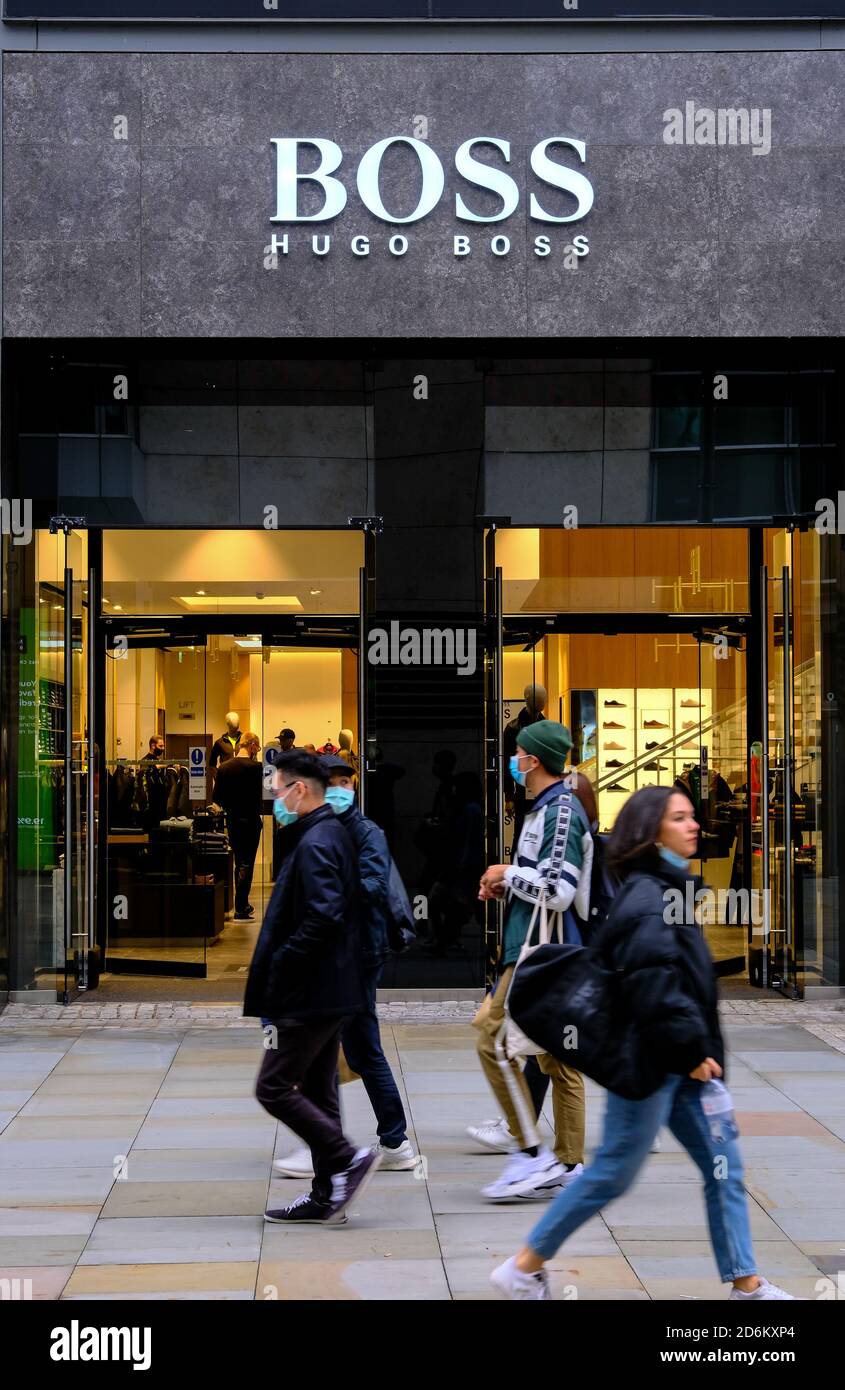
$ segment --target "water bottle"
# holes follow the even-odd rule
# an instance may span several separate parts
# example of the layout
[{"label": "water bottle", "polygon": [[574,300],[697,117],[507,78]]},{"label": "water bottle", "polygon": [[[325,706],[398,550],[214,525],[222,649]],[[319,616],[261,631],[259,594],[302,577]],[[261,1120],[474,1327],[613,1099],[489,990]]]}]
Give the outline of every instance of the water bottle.
[{"label": "water bottle", "polygon": [[721,1143],[737,1138],[739,1131],[736,1123],[732,1098],[729,1092],[720,1080],[712,1079],[702,1086],[701,1099],[702,1107],[707,1118],[711,1137],[714,1142]]}]

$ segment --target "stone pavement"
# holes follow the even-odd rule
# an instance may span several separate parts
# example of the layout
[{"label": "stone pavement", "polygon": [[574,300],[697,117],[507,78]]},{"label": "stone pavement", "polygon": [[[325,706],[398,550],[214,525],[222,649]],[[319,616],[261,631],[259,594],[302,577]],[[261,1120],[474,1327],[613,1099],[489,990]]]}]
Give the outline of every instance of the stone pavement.
[{"label": "stone pavement", "polygon": [[[426,1161],[416,1173],[379,1173],[345,1228],[285,1230],[262,1222],[265,1203],[289,1200],[302,1185],[271,1177],[271,1158],[296,1148],[296,1139],[266,1116],[251,1094],[262,1043],[257,1024],[238,1018],[237,1009],[171,1005],[115,1005],[116,1017],[47,1007],[39,1019],[21,1005],[0,1014],[0,1279],[29,1279],[34,1299],[488,1299],[491,1267],[517,1248],[537,1214],[537,1206],[490,1207],[477,1194],[505,1160],[473,1149],[464,1128],[494,1112],[475,1058],[466,1001],[428,1005],[382,1006],[385,1048],[406,1102],[411,1136]],[[810,1299],[834,1289],[845,1260],[845,1015],[842,1005],[735,1001],[722,1006],[731,1055],[729,1077],[741,1129],[756,1248],[761,1270],[796,1294]],[[551,1265],[553,1290],[559,1299],[724,1299],[710,1256],[697,1171],[668,1134],[661,1153],[651,1156],[635,1188],[576,1233]],[[352,1138],[362,1144],[373,1138],[373,1119],[361,1082],[343,1088],[344,1117]],[[603,1110],[603,1093],[588,1084],[588,1148],[596,1144]]]}]

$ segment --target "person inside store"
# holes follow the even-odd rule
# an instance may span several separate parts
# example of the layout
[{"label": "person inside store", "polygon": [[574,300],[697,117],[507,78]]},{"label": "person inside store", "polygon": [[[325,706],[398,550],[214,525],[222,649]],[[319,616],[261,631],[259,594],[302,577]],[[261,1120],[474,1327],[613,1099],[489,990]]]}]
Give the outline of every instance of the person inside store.
[{"label": "person inside store", "polygon": [[367,808],[369,816],[384,832],[390,848],[394,850],[396,817],[395,802],[395,784],[406,775],[406,770],[403,766],[385,759],[382,748],[376,744],[369,744],[371,752],[367,755],[372,759],[365,769],[368,773],[367,782]]},{"label": "person inside store", "polygon": [[586,813],[569,786],[565,767],[573,743],[568,728],[554,721],[542,720],[521,728],[510,764],[511,775],[531,796],[513,863],[490,865],[480,880],[479,899],[507,898],[500,974],[494,994],[487,996],[473,1023],[479,1032],[477,1051],[484,1072],[517,1145],[500,1177],[481,1191],[489,1201],[543,1200],[574,1181],[583,1168],[585,1129],[585,1090],[581,1074],[545,1052],[538,1057],[539,1067],[552,1077],[555,1141],[554,1154],[526,1132],[528,1118],[535,1125],[530,1091],[518,1062],[501,1058],[501,1036],[505,1021],[505,1002],[518,958],[535,923],[537,910],[541,905],[552,914],[561,914],[564,940],[581,944],[568,930],[568,909],[577,901],[582,917],[588,904],[592,855],[584,853],[591,839]]},{"label": "person inside store", "polygon": [[526,789],[514,780],[507,769],[516,751],[519,732],[526,727],[544,719],[544,712],[548,698],[546,689],[537,682],[524,687],[524,705],[513,720],[506,725],[503,736],[504,776],[504,788],[506,811],[514,816],[513,845],[517,846],[525,815],[526,803]]},{"label": "person inside store", "polygon": [[529,1233],[521,1250],[494,1270],[490,1281],[501,1296],[513,1301],[548,1301],[552,1297],[545,1268],[564,1242],[609,1203],[623,1197],[634,1182],[661,1127],[665,1124],[701,1173],[711,1245],[722,1282],[731,1284],[730,1301],[791,1300],[792,1296],[757,1273],[739,1138],[730,1095],[721,1083],[725,1064],[714,963],[695,917],[682,924],[667,923],[667,891],[691,901],[702,881],[690,874],[689,865],[696,852],[699,828],[688,796],[671,787],[651,786],[636,791],[620,810],[607,845],[608,866],[621,883],[599,943],[605,968],[616,975],[614,1025],[624,1029],[623,1055],[634,1062],[641,1099],[630,1098],[619,1080],[619,1092],[609,1086],[602,1141],[590,1165],[564,1189]]},{"label": "person inside store", "polygon": [[359,759],[353,748],[354,738],[353,730],[348,729],[340,729],[338,736],[338,756],[350,766],[354,776],[354,785],[357,790],[360,767]]},{"label": "person inside store", "polygon": [[280,730],[278,737],[281,751],[286,752],[290,751],[295,746],[296,738],[295,731],[287,727]]},{"label": "person inside store", "polygon": [[143,763],[156,763],[163,762],[165,754],[165,741],[162,735],[154,735],[149,740],[149,751],[140,761]]},{"label": "person inside store", "polygon": [[[390,951],[389,937],[391,856],[383,830],[362,814],[356,804],[355,778],[343,755],[326,755],[319,758],[331,781],[325,796],[353,843],[361,889],[361,945],[366,1000],[364,1010],[345,1021],[341,1038],[345,1058],[351,1070],[361,1076],[377,1121],[377,1145],[383,1170],[407,1170],[415,1168],[418,1161],[407,1135],[407,1122],[399,1091],[382,1047],[376,1005],[377,987]],[[274,1167],[283,1177],[305,1177],[313,1175],[312,1153],[305,1148],[275,1162]]]},{"label": "person inside store", "polygon": [[225,716],[226,730],[214,743],[209,759],[209,765],[213,770],[235,756],[238,750],[241,738],[240,721],[238,713],[230,710]]},{"label": "person inside store", "polygon": [[[432,771],[436,784],[431,810],[422,820],[414,834],[414,843],[425,857],[419,880],[418,892],[430,900],[449,858],[455,808],[454,771],[458,756],[451,749],[441,749],[435,753],[432,762]],[[431,939],[429,944],[435,944],[436,934],[433,924],[430,920]]]},{"label": "person inside store", "polygon": [[261,1018],[265,1025],[263,1058],[256,1084],[256,1099],[271,1116],[289,1127],[312,1152],[314,1171],[311,1190],[282,1207],[268,1206],[264,1220],[285,1225],[343,1223],[349,1203],[358,1200],[383,1159],[377,1149],[355,1149],[343,1132],[339,1108],[337,1070],[343,1023],[367,1007],[360,944],[359,878],[352,839],[325,798],[330,776],[318,758],[296,749],[277,753],[273,777],[274,815],[290,838],[253,955],[244,1000],[244,1015]]},{"label": "person inside store", "polygon": [[429,920],[433,941],[429,949],[438,957],[463,948],[460,938],[462,929],[467,922],[475,921],[480,933],[484,910],[483,905],[478,899],[478,883],[485,866],[483,795],[480,779],[474,771],[463,771],[454,776],[451,828],[440,853],[436,877],[429,894]]},{"label": "person inside store", "polygon": [[248,731],[241,734],[237,754],[223,762],[218,770],[214,790],[215,803],[225,811],[227,829],[235,867],[235,900],[234,921],[248,921],[254,916],[254,908],[249,901],[256,856],[262,829],[261,811],[263,788],[263,771],[260,759],[261,742],[257,734]]}]

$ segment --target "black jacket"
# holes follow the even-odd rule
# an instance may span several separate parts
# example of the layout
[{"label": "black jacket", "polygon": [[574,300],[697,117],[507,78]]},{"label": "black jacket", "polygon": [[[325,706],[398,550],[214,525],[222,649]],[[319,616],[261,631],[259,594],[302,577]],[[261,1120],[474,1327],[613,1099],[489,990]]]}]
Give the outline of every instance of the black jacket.
[{"label": "black jacket", "polygon": [[235,756],[240,746],[241,732],[240,729],[234,747],[227,733],[222,735],[214,742],[209,759],[209,767],[214,768]]},{"label": "black jacket", "polygon": [[270,899],[251,964],[244,1002],[245,1015],[272,1018],[343,1017],[363,1011],[365,999],[360,962],[357,865],[351,839],[330,806],[324,804],[287,827],[288,847]]},{"label": "black jacket", "polygon": [[263,769],[260,760],[237,756],[224,761],[218,769],[214,787],[214,801],[225,810],[228,820],[260,820],[262,807]]},{"label": "black jacket", "polygon": [[674,900],[665,896],[670,890],[685,895],[687,882],[699,888],[700,881],[655,857],[655,863],[633,871],[624,882],[617,895],[598,943],[602,956],[611,967],[621,972],[620,993],[626,1015],[632,1020],[651,1059],[662,1071],[686,1075],[710,1056],[724,1068],[724,1047],[719,1024],[715,966],[699,925],[672,925],[680,914],[670,910],[668,923],[663,915]]},{"label": "black jacket", "polygon": [[361,894],[361,940],[362,960],[365,967],[371,969],[383,964],[390,954],[388,927],[390,912],[389,886],[391,858],[385,834],[376,824],[361,813],[357,806],[353,805],[338,818],[350,835],[356,854]]}]

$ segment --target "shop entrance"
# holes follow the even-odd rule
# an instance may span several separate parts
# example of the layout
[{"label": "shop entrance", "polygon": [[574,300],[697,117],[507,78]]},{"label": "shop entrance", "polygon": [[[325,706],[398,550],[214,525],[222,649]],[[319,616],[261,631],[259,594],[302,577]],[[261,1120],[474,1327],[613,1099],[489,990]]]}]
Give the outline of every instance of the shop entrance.
[{"label": "shop entrance", "polygon": [[[98,933],[105,971],[114,974],[193,976],[217,982],[242,980],[250,960],[278,865],[278,836],[272,814],[272,754],[285,742],[319,751],[344,748],[355,772],[359,768],[358,622],[299,619],[288,631],[256,626],[254,617],[221,632],[219,623],[170,626],[105,621],[105,736]],[[251,734],[256,736],[262,772],[254,810],[262,825],[255,844],[240,847],[234,809],[216,783],[223,765],[240,752]],[[249,859],[255,849],[251,887],[236,900],[237,865],[243,851]]]},{"label": "shop entrance", "polygon": [[[775,988],[794,995],[817,975],[823,945],[819,810],[822,771],[819,742],[818,647],[808,595],[817,582],[817,536],[758,528],[529,530],[487,533],[487,615],[498,631],[497,653],[488,664],[488,744],[501,777],[488,777],[488,844],[498,843],[509,858],[523,808],[505,769],[520,725],[535,715],[541,697],[546,715],[570,726],[574,741],[572,765],[588,776],[595,789],[600,832],[609,832],[628,795],[646,784],[676,785],[691,796],[701,828],[697,868],[710,892],[701,921],[720,974],[735,987]],[[500,925],[492,908],[486,925],[491,955]]]}]

